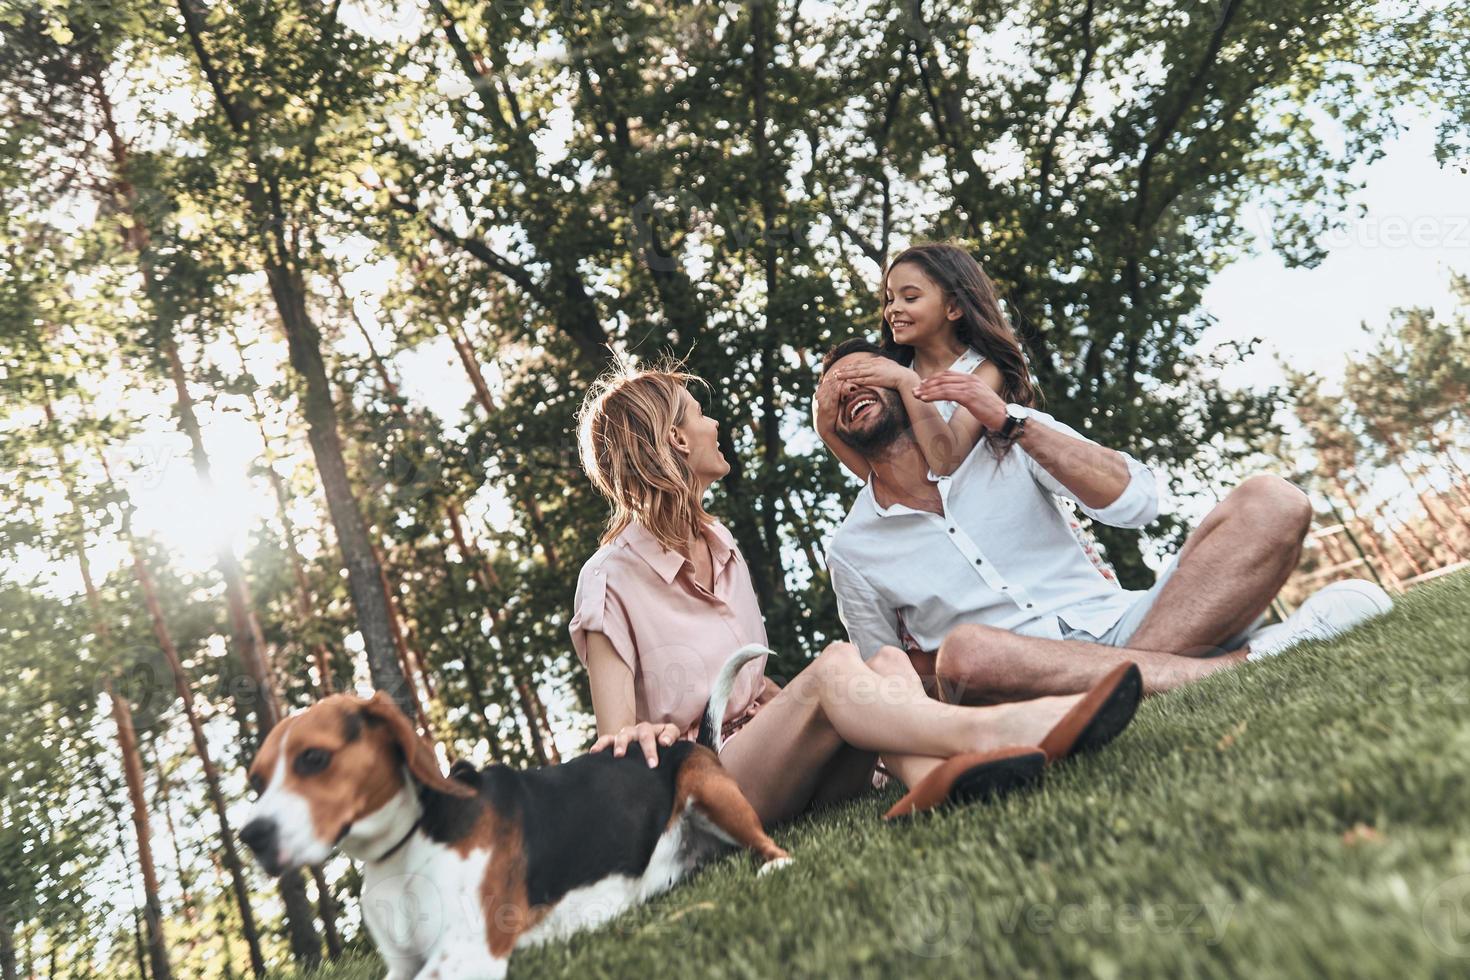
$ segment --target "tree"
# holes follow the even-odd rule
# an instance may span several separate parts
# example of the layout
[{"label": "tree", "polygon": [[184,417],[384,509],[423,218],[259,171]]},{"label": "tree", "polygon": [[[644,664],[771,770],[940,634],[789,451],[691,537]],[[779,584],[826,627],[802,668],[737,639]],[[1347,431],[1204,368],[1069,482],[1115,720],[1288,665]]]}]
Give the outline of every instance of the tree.
[{"label": "tree", "polygon": [[[192,0],[179,0],[178,11],[195,62],[216,103],[220,125],[204,125],[201,134],[231,165],[232,190],[243,201],[250,232],[240,246],[252,250],[264,273],[290,346],[291,361],[304,386],[303,406],[309,436],[348,575],[349,585],[374,683],[412,716],[413,703],[406,678],[398,665],[380,569],[347,474],[336,413],[322,355],[319,331],[309,311],[302,224],[309,216],[325,168],[333,163],[325,150],[333,108],[351,104],[354,83],[367,44],[346,35],[338,19],[339,1],[310,12],[278,19],[271,7],[248,0],[226,11],[223,4],[208,8]],[[257,59],[260,51],[290,52],[279,77]],[[290,73],[298,73],[310,80],[303,90]],[[228,23],[229,32],[213,28]]]}]

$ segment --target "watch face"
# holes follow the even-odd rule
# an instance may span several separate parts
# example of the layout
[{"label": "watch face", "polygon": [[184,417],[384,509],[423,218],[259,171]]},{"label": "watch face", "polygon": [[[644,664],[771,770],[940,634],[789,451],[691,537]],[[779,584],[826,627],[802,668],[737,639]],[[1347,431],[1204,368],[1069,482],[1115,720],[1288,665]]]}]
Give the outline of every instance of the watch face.
[{"label": "watch face", "polygon": [[1024,407],[1013,403],[1007,405],[1007,414],[1009,418],[1018,421],[1025,421],[1029,416],[1029,411]]}]

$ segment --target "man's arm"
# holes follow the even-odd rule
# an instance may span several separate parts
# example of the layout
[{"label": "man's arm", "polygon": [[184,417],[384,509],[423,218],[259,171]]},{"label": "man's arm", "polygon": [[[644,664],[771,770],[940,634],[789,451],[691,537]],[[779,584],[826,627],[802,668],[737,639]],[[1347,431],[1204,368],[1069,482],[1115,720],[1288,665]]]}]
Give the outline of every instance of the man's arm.
[{"label": "man's arm", "polygon": [[1034,412],[1016,445],[1025,451],[1033,475],[1039,484],[1051,492],[1076,500],[1086,514],[1104,524],[1122,528],[1142,528],[1157,518],[1159,511],[1157,480],[1151,470],[1127,454],[1104,447],[1087,439],[1047,414]]},{"label": "man's arm", "polygon": [[[1116,527],[1142,527],[1158,517],[1157,483],[1151,471],[1128,455],[1096,444],[1047,414],[1034,409],[1015,445],[1025,452],[1037,482],[1050,491],[1076,500],[1089,516]],[[950,372],[933,377],[920,385],[919,396],[931,400],[943,398],[960,402],[991,431],[1000,431],[1006,423],[1006,405],[997,394],[968,375]]]},{"label": "man's arm", "polygon": [[1108,508],[1122,496],[1132,479],[1126,455],[1088,440],[1068,434],[1053,426],[1061,424],[1034,414],[1014,444],[1021,448],[1073,498],[1088,508],[1099,510]]}]

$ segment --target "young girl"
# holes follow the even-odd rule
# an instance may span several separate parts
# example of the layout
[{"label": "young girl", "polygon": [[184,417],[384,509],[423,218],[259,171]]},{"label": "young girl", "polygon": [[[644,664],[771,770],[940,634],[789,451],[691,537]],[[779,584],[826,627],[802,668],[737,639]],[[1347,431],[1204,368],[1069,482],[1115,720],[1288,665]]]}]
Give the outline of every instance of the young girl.
[{"label": "young girl", "polygon": [[817,429],[824,442],[849,469],[865,481],[870,473],[865,459],[835,437],[833,405],[841,382],[894,389],[902,396],[918,444],[934,474],[950,475],[984,435],[983,428],[966,410],[952,402],[926,397],[923,382],[946,371],[973,372],[998,392],[1005,401],[1029,406],[1037,399],[1020,345],[1002,311],[990,279],[964,248],[947,242],[912,246],[894,259],[885,276],[882,327],[882,345],[898,355],[900,363],[875,358],[831,373],[817,396]]},{"label": "young girl", "polygon": [[[835,437],[835,403],[842,383],[891,388],[900,393],[918,444],[933,474],[951,475],[986,433],[968,410],[929,394],[927,382],[947,371],[975,373],[1007,402],[1030,406],[1038,400],[1018,339],[1002,311],[991,280],[966,249],[952,243],[932,243],[909,248],[892,260],[885,278],[882,329],[882,346],[898,355],[901,363],[875,358],[829,372],[817,393],[817,430],[822,439],[847,468],[866,482],[870,470],[864,457]],[[1057,504],[1083,551],[1106,578],[1116,583],[1116,573],[1103,556],[1103,549],[1083,526],[1069,502],[1058,499]]]}]

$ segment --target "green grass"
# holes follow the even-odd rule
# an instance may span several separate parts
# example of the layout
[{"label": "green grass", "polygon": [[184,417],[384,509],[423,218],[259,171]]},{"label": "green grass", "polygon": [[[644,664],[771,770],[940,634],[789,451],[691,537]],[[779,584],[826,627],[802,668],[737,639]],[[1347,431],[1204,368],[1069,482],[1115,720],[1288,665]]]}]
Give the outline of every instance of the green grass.
[{"label": "green grass", "polygon": [[[1460,574],[1416,590],[1392,614],[1335,643],[1301,648],[1273,661],[1219,674],[1197,686],[1147,701],[1130,731],[1104,753],[1057,768],[1037,791],[891,828],[878,818],[897,793],[874,794],[780,830],[775,836],[798,860],[783,873],[757,881],[753,862],[743,854],[722,860],[672,892],[595,932],[512,957],[511,976],[768,978],[779,976],[898,977],[1057,976],[1136,977],[1386,976],[1410,978],[1470,974],[1470,577]],[[380,977],[378,963],[367,959],[323,973],[334,980]]]}]

